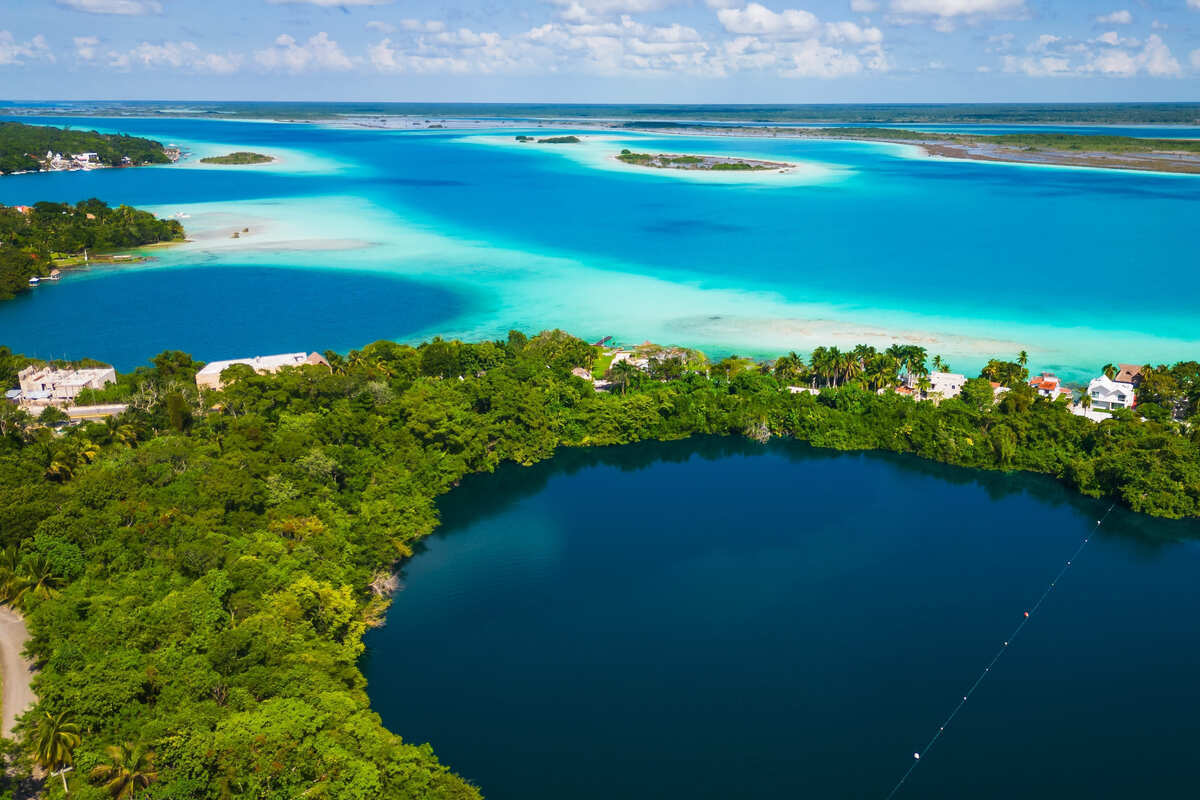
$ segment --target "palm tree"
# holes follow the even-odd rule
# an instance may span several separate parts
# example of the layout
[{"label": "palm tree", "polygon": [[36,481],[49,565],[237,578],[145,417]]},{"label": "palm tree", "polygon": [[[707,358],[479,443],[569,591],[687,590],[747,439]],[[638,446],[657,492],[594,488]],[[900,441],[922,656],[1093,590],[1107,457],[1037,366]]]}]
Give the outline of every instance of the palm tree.
[{"label": "palm tree", "polygon": [[1027,366],[1028,362],[1028,355],[1025,350],[1021,350],[1018,355],[1017,360],[1018,364],[1023,367]]},{"label": "palm tree", "polygon": [[17,591],[20,583],[19,568],[20,558],[19,549],[15,544],[0,551],[0,602],[11,602]]},{"label": "palm tree", "polygon": [[827,365],[834,388],[838,385],[842,367],[844,362],[843,356],[840,350],[836,346],[828,347],[827,353],[828,355],[828,363]]},{"label": "palm tree", "polygon": [[109,763],[96,765],[91,771],[88,778],[94,782],[102,782],[114,800],[132,800],[140,790],[145,788],[157,778],[157,772],[154,768],[155,753],[138,744],[132,745],[126,743],[119,746],[110,746],[106,748],[109,758]]},{"label": "palm tree", "polygon": [[1103,374],[1110,380],[1113,380],[1115,376],[1117,371],[1116,367],[1112,364],[1108,362],[1102,369]]},{"label": "palm tree", "polygon": [[69,794],[64,769],[72,764],[74,748],[81,742],[80,727],[70,719],[70,712],[64,711],[56,715],[44,711],[36,723],[34,743],[34,758],[43,769],[52,772],[58,770],[63,783],[64,791]]},{"label": "palm tree", "polygon": [[918,379],[916,385],[921,394],[923,398],[931,387],[931,383],[929,379],[925,374],[921,374]]},{"label": "palm tree", "polygon": [[942,372],[948,371],[944,362],[940,354],[933,356],[932,364],[935,371]]},{"label": "palm tree", "polygon": [[1080,396],[1079,404],[1086,410],[1090,409],[1092,402],[1091,396],[1085,392]]},{"label": "palm tree", "polygon": [[611,366],[609,371],[611,383],[620,384],[622,396],[626,393],[627,386],[633,381],[638,371],[639,370],[626,359],[624,359]]},{"label": "palm tree", "polygon": [[65,581],[60,577],[54,574],[53,569],[47,557],[40,554],[31,559],[25,573],[18,576],[11,597],[11,603],[20,608],[24,608],[27,601],[31,596],[40,599],[47,599],[58,596]]}]

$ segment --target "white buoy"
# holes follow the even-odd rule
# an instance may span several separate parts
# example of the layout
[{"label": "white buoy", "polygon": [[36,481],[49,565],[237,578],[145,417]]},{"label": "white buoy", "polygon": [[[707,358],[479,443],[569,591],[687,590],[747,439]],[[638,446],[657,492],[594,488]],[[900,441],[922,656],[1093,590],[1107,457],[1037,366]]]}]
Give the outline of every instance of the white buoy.
[{"label": "white buoy", "polygon": [[914,753],[914,759],[918,759],[918,761],[920,757],[920,753]]}]

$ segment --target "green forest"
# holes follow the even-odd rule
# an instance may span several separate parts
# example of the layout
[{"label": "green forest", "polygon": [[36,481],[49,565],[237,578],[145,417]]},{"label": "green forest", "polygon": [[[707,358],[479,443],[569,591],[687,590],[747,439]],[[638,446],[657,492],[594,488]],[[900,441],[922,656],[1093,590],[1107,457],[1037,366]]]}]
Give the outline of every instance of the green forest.
[{"label": "green forest", "polygon": [[121,134],[103,134],[96,132],[10,122],[0,122],[0,174],[41,169],[44,156],[49,151],[67,156],[78,153],[95,152],[101,163],[110,166],[119,166],[127,156],[134,165],[170,163],[161,143],[148,139]]},{"label": "green forest", "polygon": [[93,198],[72,205],[46,202],[35,203],[27,213],[12,207],[0,207],[0,299],[7,299],[29,289],[28,279],[35,276],[45,276],[53,266],[55,259],[79,254],[86,249],[98,253],[156,243],[184,239],[184,229],[178,221],[155,218],[154,214],[123,205],[113,209],[100,200]]},{"label": "green forest", "polygon": [[[470,474],[548,459],[559,449],[700,436],[792,437],[823,448],[883,450],[983,470],[1030,470],[1144,513],[1164,517],[1200,517],[1200,430],[1175,419],[1195,416],[1200,398],[1200,364],[1190,362],[1150,369],[1139,416],[1124,410],[1098,425],[1029,390],[1024,359],[993,361],[953,399],[924,403],[880,388],[926,372],[926,353],[919,346],[828,348],[760,364],[736,356],[708,364],[687,351],[660,351],[642,371],[623,361],[608,370],[612,390],[601,393],[571,370],[595,366],[599,350],[559,330],[472,344],[436,339],[415,348],[382,340],[345,355],[326,352],[331,367],[303,366],[264,376],[238,365],[224,372],[225,389],[200,396],[193,379],[200,364],[183,352],[166,352],[86,400],[120,400],[130,407],[120,418],[56,431],[54,412],[33,420],[11,404],[0,405],[0,593],[27,617],[39,700],[8,747],[10,793],[35,764],[64,773],[72,798],[111,798],[131,785],[139,798],[404,798],[468,800],[481,793],[438,761],[428,744],[401,741],[371,709],[359,665],[363,633],[384,620],[392,571],[438,523],[437,500]],[[0,348],[0,374],[9,386],[27,359]],[[58,777],[44,785],[50,797],[65,796]],[[996,403],[990,379],[1012,387]]]}]

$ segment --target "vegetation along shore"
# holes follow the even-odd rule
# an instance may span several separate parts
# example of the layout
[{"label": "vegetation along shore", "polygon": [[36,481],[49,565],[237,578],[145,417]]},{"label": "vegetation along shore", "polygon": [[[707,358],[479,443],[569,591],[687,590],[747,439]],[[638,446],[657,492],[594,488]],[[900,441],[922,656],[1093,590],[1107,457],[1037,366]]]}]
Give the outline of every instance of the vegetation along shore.
[{"label": "vegetation along shore", "polygon": [[0,207],[0,300],[9,299],[45,278],[54,277],[58,268],[113,260],[112,252],[150,244],[183,240],[185,233],[180,221],[156,218],[152,213],[122,205],[112,209],[101,200],[93,198],[72,205],[59,203],[39,202],[31,206]]},{"label": "vegetation along shore", "polygon": [[795,164],[732,157],[663,153],[655,154],[634,152],[623,148],[616,158],[621,162],[637,166],[661,169],[673,169],[703,171],[766,171],[771,170],[786,171]]},{"label": "vegetation along shore", "polygon": [[893,128],[849,127],[788,128],[778,127],[682,125],[677,123],[660,123],[629,122],[618,127],[646,132],[755,137],[850,140],[915,145],[933,156],[1014,163],[1094,167],[1118,169],[1200,174],[1200,141],[1185,139],[1160,139],[1082,134],[1045,133],[1020,133],[993,135],[927,132]]},{"label": "vegetation along shore", "polygon": [[[943,400],[929,393],[947,367],[915,346],[819,350],[764,363],[733,357],[710,363],[695,351],[659,347],[614,354],[556,330],[529,337],[514,331],[504,340],[473,344],[436,339],[414,348],[382,340],[350,353],[303,357],[267,375],[244,363],[206,372],[185,352],[164,352],[147,365],[77,397],[76,402],[120,404],[124,410],[106,420],[64,427],[65,413],[50,405],[35,418],[13,403],[0,404],[0,594],[26,616],[39,705],[18,723],[6,781],[26,780],[33,764],[57,771],[72,797],[97,798],[115,771],[132,770],[161,797],[469,799],[480,792],[439,762],[428,745],[413,745],[385,729],[370,707],[359,667],[364,631],[382,623],[396,563],[439,524],[435,501],[471,473],[488,472],[504,461],[532,464],[566,448],[704,435],[785,436],[839,450],[880,449],[970,468],[1037,472],[1142,513],[1171,518],[1200,516],[1200,363],[1141,368],[1140,402],[1097,423],[1070,412],[1066,398],[1029,382],[1024,358],[995,360]],[[0,375],[9,387],[33,360],[0,349]]]},{"label": "vegetation along shore", "polygon": [[253,165],[271,163],[276,160],[272,156],[246,151],[237,151],[226,155],[205,157],[200,159],[200,163],[226,165]]},{"label": "vegetation along shore", "polygon": [[0,122],[0,174],[43,171],[57,171],[172,163],[180,157],[179,148],[167,147],[154,140],[122,134],[110,134],[12,122]]}]

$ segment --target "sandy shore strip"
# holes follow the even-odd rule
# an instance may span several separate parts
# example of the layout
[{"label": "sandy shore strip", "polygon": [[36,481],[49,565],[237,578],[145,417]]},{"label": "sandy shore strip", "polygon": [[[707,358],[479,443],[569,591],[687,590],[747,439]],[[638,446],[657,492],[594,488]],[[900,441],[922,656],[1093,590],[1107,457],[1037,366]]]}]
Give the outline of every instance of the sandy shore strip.
[{"label": "sandy shore strip", "polygon": [[0,701],[0,735],[11,737],[16,720],[38,701],[31,688],[32,672],[32,663],[23,657],[22,653],[29,638],[23,617],[7,606],[0,606],[0,669],[3,675],[2,701]]}]

